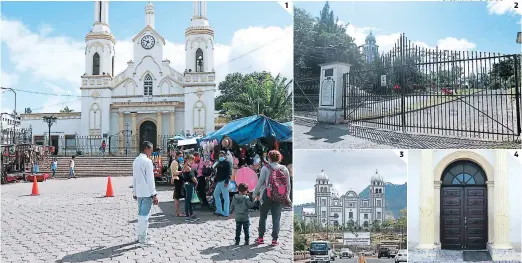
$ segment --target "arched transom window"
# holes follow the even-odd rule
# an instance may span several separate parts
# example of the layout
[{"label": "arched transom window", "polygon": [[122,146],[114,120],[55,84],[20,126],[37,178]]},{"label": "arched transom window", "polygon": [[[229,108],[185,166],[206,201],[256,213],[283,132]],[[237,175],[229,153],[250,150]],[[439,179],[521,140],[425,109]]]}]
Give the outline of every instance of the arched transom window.
[{"label": "arched transom window", "polygon": [[93,75],[100,75],[100,57],[98,53],[96,52],[93,56]]},{"label": "arched transom window", "polygon": [[457,161],[449,165],[444,171],[442,175],[442,185],[452,186],[461,185],[461,186],[468,185],[485,185],[487,178],[484,171],[480,166],[475,163],[471,161],[465,160],[460,160],[462,161]]},{"label": "arched transom window", "polygon": [[153,92],[153,81],[151,76],[149,75],[151,74],[147,74],[144,79],[144,95],[147,96],[152,96]]}]

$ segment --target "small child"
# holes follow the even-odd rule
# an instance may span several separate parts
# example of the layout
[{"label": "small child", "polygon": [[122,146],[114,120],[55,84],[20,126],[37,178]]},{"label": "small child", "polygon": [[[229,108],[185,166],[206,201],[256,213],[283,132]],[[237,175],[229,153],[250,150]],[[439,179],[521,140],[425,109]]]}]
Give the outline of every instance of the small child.
[{"label": "small child", "polygon": [[249,245],[249,228],[250,224],[249,219],[249,209],[255,207],[255,202],[250,201],[249,197],[247,196],[248,192],[248,185],[244,183],[240,183],[238,187],[239,194],[236,194],[233,198],[230,211],[231,218],[233,213],[235,210],[236,232],[235,241],[235,245],[239,245],[241,232],[242,227],[244,232],[245,238],[245,245]]}]

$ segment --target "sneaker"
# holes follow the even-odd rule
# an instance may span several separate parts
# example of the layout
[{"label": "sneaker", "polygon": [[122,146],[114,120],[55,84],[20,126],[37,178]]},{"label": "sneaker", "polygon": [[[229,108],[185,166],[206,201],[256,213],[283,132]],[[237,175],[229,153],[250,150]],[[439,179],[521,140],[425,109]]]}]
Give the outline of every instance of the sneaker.
[{"label": "sneaker", "polygon": [[185,219],[185,222],[189,222],[188,223],[192,222],[192,219],[188,217]]},{"label": "sneaker", "polygon": [[258,244],[264,244],[264,242],[263,238],[259,237],[258,240],[257,238],[255,242]]},{"label": "sneaker", "polygon": [[192,223],[196,222],[200,219],[198,218],[191,218],[190,221]]},{"label": "sneaker", "polygon": [[278,244],[277,240],[272,240],[271,246],[277,246]]}]

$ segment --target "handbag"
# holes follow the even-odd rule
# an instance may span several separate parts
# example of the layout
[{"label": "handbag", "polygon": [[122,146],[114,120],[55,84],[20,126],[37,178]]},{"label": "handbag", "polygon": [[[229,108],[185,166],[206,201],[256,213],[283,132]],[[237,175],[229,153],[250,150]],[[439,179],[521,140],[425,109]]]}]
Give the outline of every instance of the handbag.
[{"label": "handbag", "polygon": [[193,187],[193,192],[191,202],[192,204],[199,203],[200,203],[200,200],[196,193],[195,189]]}]

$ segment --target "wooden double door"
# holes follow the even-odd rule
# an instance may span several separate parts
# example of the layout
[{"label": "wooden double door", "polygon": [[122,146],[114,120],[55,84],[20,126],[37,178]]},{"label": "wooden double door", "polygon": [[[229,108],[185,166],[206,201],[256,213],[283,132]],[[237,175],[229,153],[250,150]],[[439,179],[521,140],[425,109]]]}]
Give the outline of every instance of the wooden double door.
[{"label": "wooden double door", "polygon": [[466,250],[485,249],[488,237],[487,206],[487,191],[486,186],[443,186],[441,189],[441,234],[441,243],[442,249]]}]

